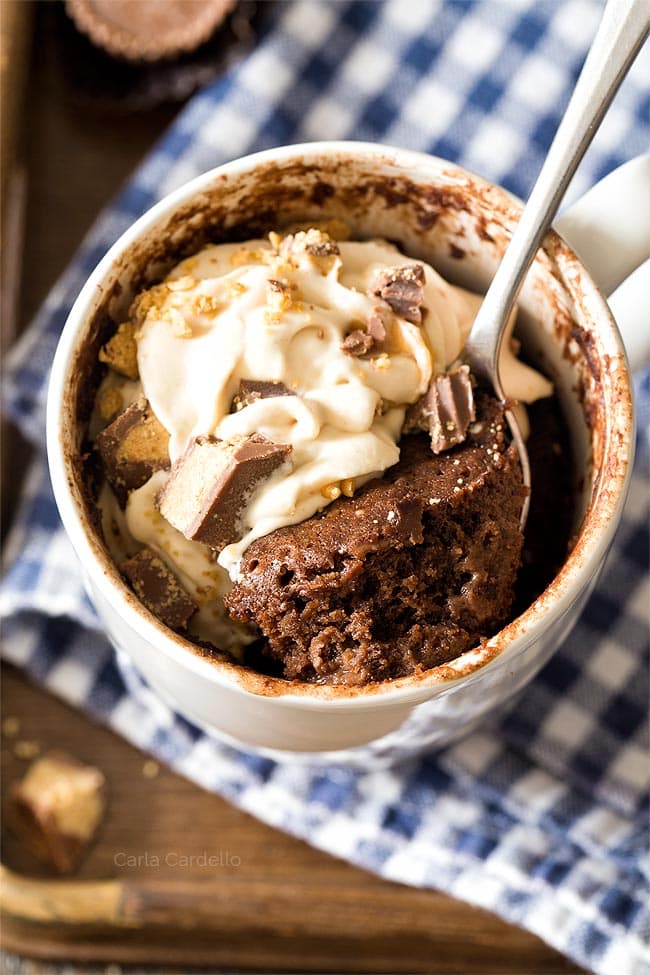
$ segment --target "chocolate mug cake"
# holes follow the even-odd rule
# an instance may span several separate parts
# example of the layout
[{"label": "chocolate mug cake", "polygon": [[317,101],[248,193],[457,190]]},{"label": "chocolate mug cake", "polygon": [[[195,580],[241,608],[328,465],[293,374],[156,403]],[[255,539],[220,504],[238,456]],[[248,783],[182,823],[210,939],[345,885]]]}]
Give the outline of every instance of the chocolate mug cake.
[{"label": "chocolate mug cake", "polygon": [[[200,436],[226,439],[258,433],[276,443],[291,444],[290,465],[301,467],[298,445],[284,432],[291,428],[307,434],[314,421],[315,399],[294,426],[290,412],[304,395],[251,398],[261,390],[240,383],[310,382],[303,370],[283,378],[265,342],[257,343],[259,372],[248,367],[223,386],[224,337],[236,342],[237,328],[197,331],[194,339],[174,313],[159,334],[170,343],[162,371],[144,360],[149,326],[137,323],[133,300],[175,275],[199,279],[199,273],[175,268],[216,244],[236,251],[256,239],[277,250],[267,235],[280,227],[283,236],[313,227],[331,234],[342,252],[352,242],[391,241],[383,270],[419,263],[436,269],[446,282],[476,293],[462,300],[468,324],[494,274],[521,210],[506,192],[449,162],[413,152],[360,143],[323,143],[279,148],[228,163],[175,190],[126,231],[89,276],[66,322],[53,364],[48,397],[48,455],[56,500],[101,624],[111,642],[171,707],[230,742],[306,761],[314,757],[369,768],[392,763],[457,740],[516,695],[547,662],[578,619],[620,521],[630,471],[633,431],[629,373],[621,340],[601,292],[568,244],[551,231],[531,266],[518,300],[516,333],[524,360],[553,380],[553,394],[529,403],[532,496],[512,605],[504,625],[446,663],[363,684],[332,682],[342,676],[289,679],[261,631],[224,615],[222,602],[238,585],[223,568],[229,545],[215,559],[209,546],[189,540],[158,511],[155,501],[181,453]],[[104,477],[94,439],[143,394],[169,439],[169,468],[161,467],[121,507]],[[438,359],[414,358],[420,344],[413,329],[427,329],[427,343],[435,341],[435,300],[428,299],[426,282],[423,324],[406,323],[403,333],[415,339],[402,363],[425,387],[402,396],[403,414],[378,411],[401,435],[406,409],[428,392],[433,377],[457,371],[458,363],[438,344]],[[314,521],[361,499],[373,482],[349,484],[344,458],[371,460],[368,452],[341,451],[339,438],[330,444],[328,480],[301,481],[315,505]],[[382,334],[368,314],[353,314],[338,335],[328,332],[338,365],[382,383],[381,354],[353,355],[340,349],[353,331],[348,347],[359,349]],[[145,606],[135,590],[173,569],[197,609],[170,628]],[[136,344],[124,347],[125,363],[137,363],[139,379],[121,376],[104,361],[112,337],[128,322]],[[468,447],[470,429],[464,442],[435,456],[429,431],[379,439],[385,458],[420,437],[434,463]],[[273,496],[260,484],[276,534],[302,530],[300,524],[277,524],[288,478],[278,471],[284,486]],[[339,422],[360,417],[345,398],[344,384],[319,405],[331,405]],[[119,568],[140,553],[143,581],[132,585]],[[208,382],[224,394],[206,405],[199,395]],[[264,428],[251,420],[272,408],[277,422]],[[347,223],[351,241],[337,240],[335,220]],[[525,402],[528,389],[514,389],[504,374],[508,395]],[[374,482],[391,484],[399,457]],[[249,497],[241,527],[248,529],[256,502]],[[251,540],[239,566],[255,544],[270,544],[271,532]],[[452,335],[456,316],[445,313],[443,336]],[[157,457],[156,435],[142,458],[149,463]],[[181,408],[182,431],[163,401]],[[377,615],[373,640],[388,635]],[[127,520],[135,519],[138,538],[127,536]],[[272,318],[258,334],[266,340],[274,330]],[[394,546],[383,549],[384,565],[392,559]],[[389,408],[400,396],[380,395]],[[625,170],[618,181],[628,191],[629,178]],[[316,328],[307,334],[309,343],[318,341]],[[155,384],[167,375],[166,393]],[[408,611],[397,624],[411,625]],[[356,290],[370,300],[364,282]],[[272,300],[263,284],[264,307]],[[479,388],[471,390],[479,411]],[[372,309],[380,302],[372,287]],[[228,258],[227,274],[238,271]],[[179,382],[187,365],[190,380]]]},{"label": "chocolate mug cake", "polygon": [[96,501],[104,539],[119,569],[145,607],[166,625],[214,655],[293,681],[359,686],[422,672],[451,660],[487,639],[545,586],[566,554],[570,520],[568,450],[549,381],[517,358],[517,342],[512,338],[501,363],[504,386],[511,399],[530,404],[533,500],[525,539],[518,525],[524,493],[516,449],[510,444],[503,404],[476,386],[462,360],[462,347],[482,298],[448,283],[427,262],[412,259],[386,240],[352,241],[346,224],[336,221],[270,232],[267,238],[208,245],[180,261],[160,282],[141,291],[98,355],[105,372],[97,389],[89,430],[88,465],[98,459],[102,475]]}]

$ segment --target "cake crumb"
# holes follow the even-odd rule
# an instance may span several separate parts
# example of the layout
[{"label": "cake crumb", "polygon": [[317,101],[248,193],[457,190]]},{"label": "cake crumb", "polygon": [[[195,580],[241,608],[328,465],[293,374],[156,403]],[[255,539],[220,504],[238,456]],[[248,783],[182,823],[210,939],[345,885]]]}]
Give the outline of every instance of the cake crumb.
[{"label": "cake crumb", "polygon": [[186,275],[166,281],[168,289],[172,292],[179,292],[191,290],[196,286],[197,282],[191,275]]},{"label": "cake crumb", "polygon": [[7,716],[2,723],[2,733],[4,737],[11,738],[15,737],[18,733],[20,729],[20,722],[18,718],[14,716]]},{"label": "cake crumb", "polygon": [[35,740],[25,740],[24,739],[16,742],[13,750],[14,756],[20,759],[27,760],[33,759],[39,755],[41,750],[41,747],[39,742]]},{"label": "cake crumb", "polygon": [[153,779],[157,777],[160,770],[160,765],[154,760],[150,759],[145,761],[142,767],[142,776],[147,779]]},{"label": "cake crumb", "polygon": [[200,315],[205,315],[214,316],[220,312],[223,308],[223,302],[215,296],[207,294],[200,294],[194,299],[192,307],[195,314]]}]

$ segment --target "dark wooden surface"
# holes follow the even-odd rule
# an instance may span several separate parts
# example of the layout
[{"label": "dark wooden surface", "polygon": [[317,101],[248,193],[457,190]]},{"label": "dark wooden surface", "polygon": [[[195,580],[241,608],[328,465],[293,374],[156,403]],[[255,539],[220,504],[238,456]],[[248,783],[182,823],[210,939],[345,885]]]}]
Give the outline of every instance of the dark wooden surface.
[{"label": "dark wooden surface", "polygon": [[[43,959],[70,959],[80,962],[105,962],[171,965],[180,970],[199,965],[249,970],[462,972],[466,973],[511,972],[562,973],[579,971],[535,937],[443,895],[387,883],[275,831],[163,768],[154,779],[142,774],[146,756],[37,688],[8,666],[3,667],[2,714],[19,719],[18,738],[2,738],[3,793],[27,765],[15,755],[16,741],[36,741],[44,748],[59,747],[100,766],[108,778],[110,802],[100,837],[79,872],[80,879],[105,881],[115,877],[159,900],[159,923],[131,929],[36,925],[6,918],[3,928],[4,949]],[[89,113],[74,104],[50,32],[48,4],[37,5],[35,44],[25,110],[25,156],[28,179],[24,259],[17,321],[24,327],[75,250],[100,208],[108,201],[176,112],[169,106],[144,115],[118,118]],[[8,832],[2,831],[2,862],[20,875],[35,877],[48,875]],[[26,455],[17,438],[9,440],[12,476],[5,486],[5,511],[13,508],[21,486],[16,461]],[[178,858],[204,854],[221,856],[220,867],[177,866]],[[34,975],[45,968],[29,967]]]},{"label": "dark wooden surface", "polygon": [[[136,922],[142,913],[150,920],[129,930],[106,926],[22,924],[14,919],[4,919],[4,948],[46,958],[222,967],[249,970],[469,973],[566,973],[578,970],[533,936],[441,894],[385,882],[272,829],[162,767],[155,779],[144,776],[146,757],[106,729],[92,725],[86,717],[30,685],[13,668],[5,667],[2,694],[4,715],[19,718],[19,735],[2,739],[3,801],[11,781],[23,773],[27,762],[15,756],[16,741],[35,741],[43,747],[62,748],[102,768],[108,781],[109,806],[105,824],[76,879],[97,880],[120,878],[139,905],[133,908]],[[2,832],[2,862],[22,876],[50,877],[8,832]],[[203,867],[202,856],[215,857],[219,866]],[[189,865],[181,865],[181,858],[197,858]]]}]

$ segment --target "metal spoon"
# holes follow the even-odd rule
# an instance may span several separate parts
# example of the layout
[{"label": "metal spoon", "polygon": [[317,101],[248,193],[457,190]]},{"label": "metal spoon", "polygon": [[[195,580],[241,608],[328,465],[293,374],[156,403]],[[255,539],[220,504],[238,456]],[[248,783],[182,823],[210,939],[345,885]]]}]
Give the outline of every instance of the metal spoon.
[{"label": "metal spoon", "polygon": [[[499,374],[499,354],[509,316],[528,270],[580,161],[591,142],[617,90],[650,31],[650,0],[608,0],[597,32],[569,103],[533,189],[477,315],[461,356],[478,380],[492,387],[499,400],[506,401]],[[531,488],[530,466],[524,438],[512,410],[505,413],[520,459],[524,485]],[[529,500],[527,495],[522,510],[520,524],[523,531],[528,516]]]}]

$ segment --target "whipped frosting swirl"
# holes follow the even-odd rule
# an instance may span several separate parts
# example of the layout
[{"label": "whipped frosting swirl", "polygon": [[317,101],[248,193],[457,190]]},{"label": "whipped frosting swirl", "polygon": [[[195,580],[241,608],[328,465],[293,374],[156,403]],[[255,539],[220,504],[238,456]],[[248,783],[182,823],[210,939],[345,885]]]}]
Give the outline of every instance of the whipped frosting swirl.
[{"label": "whipped frosting swirl", "polygon": [[[419,326],[398,316],[372,290],[378,274],[408,262],[398,249],[385,241],[339,242],[333,253],[319,255],[305,246],[305,233],[289,237],[210,246],[176,266],[164,282],[139,296],[134,305],[141,387],[156,416],[170,433],[170,460],[177,460],[195,437],[209,434],[225,440],[257,432],[276,442],[292,444],[291,469],[270,478],[255,491],[245,511],[245,535],[220,553],[219,562],[235,579],[241,554],[253,540],[280,527],[302,521],[323,508],[351,484],[352,490],[397,462],[405,408],[424,394],[433,375],[447,369],[459,356],[482,299],[447,282],[424,261],[423,323]],[[505,350],[502,381],[507,394],[529,402],[552,391],[549,382]],[[352,329],[362,329],[377,310],[388,323],[386,340],[377,351],[365,356],[351,355],[342,345]],[[233,413],[233,404],[241,380],[281,381],[294,394],[260,399]]]}]

